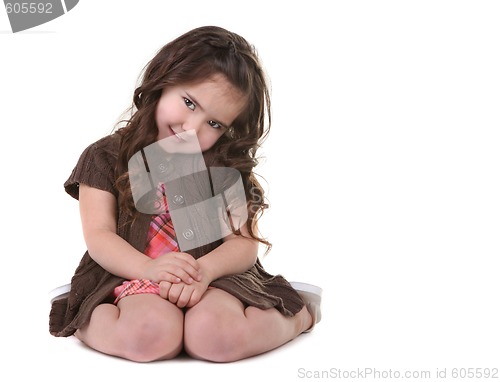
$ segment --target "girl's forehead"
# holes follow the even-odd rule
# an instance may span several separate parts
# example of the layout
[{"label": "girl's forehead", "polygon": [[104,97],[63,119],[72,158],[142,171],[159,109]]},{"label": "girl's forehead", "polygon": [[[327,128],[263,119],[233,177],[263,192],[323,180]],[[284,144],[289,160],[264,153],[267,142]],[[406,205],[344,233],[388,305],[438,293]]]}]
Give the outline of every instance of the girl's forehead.
[{"label": "girl's forehead", "polygon": [[221,96],[226,95],[234,98],[241,97],[241,91],[232,84],[227,79],[224,75],[220,74],[216,74],[216,75],[186,84],[185,87],[201,92],[211,93],[215,93]]},{"label": "girl's forehead", "polygon": [[242,92],[233,85],[222,75],[216,75],[209,78],[196,82],[180,86],[186,92],[195,99],[191,99],[197,104],[197,106],[208,111],[215,111],[226,114],[225,109],[230,115],[237,114],[230,120],[234,120],[244,107],[246,103],[246,97],[243,96]]}]

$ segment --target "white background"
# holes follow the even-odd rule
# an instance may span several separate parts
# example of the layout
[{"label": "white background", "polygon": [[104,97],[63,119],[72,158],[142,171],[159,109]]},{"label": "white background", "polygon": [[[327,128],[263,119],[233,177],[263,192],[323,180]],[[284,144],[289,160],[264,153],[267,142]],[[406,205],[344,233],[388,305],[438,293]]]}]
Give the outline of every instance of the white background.
[{"label": "white background", "polygon": [[[164,380],[302,380],[307,372],[372,368],[382,371],[432,371],[446,368],[449,379],[453,368],[500,368],[499,302],[500,156],[500,5],[493,1],[217,1],[84,1],[59,19],[24,32],[12,34],[6,13],[0,9],[0,125],[1,131],[0,180],[3,301],[1,318],[4,354],[0,374],[2,380],[26,380],[27,374],[53,381],[146,378]],[[52,338],[48,332],[48,290],[69,280],[84,251],[77,202],[65,194],[62,186],[84,147],[110,132],[129,104],[140,72],[162,45],[192,28],[208,24],[222,26],[242,35],[256,46],[272,82],[273,129],[260,154],[265,158],[257,171],[266,178],[270,207],[260,227],[275,246],[262,263],[270,273],[282,273],[287,279],[314,283],[324,288],[323,319],[314,331],[270,353],[233,364],[219,365],[185,359],[143,365],[120,360],[89,350],[74,339]]]}]

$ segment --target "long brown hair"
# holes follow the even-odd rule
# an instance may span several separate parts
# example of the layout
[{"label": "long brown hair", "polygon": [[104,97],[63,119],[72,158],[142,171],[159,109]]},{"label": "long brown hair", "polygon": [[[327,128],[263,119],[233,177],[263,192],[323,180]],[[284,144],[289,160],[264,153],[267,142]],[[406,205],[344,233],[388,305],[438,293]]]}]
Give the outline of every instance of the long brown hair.
[{"label": "long brown hair", "polygon": [[247,198],[249,218],[246,225],[251,237],[266,245],[268,251],[272,245],[258,234],[256,221],[267,207],[263,190],[253,170],[259,161],[255,153],[269,132],[271,121],[270,95],[264,72],[254,47],[239,35],[219,27],[207,26],[192,30],[165,45],[148,64],[143,73],[140,85],[135,89],[130,119],[126,121],[126,125],[116,132],[121,135],[121,146],[118,157],[116,186],[119,192],[119,207],[129,214],[132,220],[136,212],[131,192],[127,168],[129,159],[137,152],[157,140],[158,130],[155,120],[155,109],[165,87],[194,83],[221,73],[237,89],[241,92],[247,101],[245,107],[226,134],[224,134],[208,152],[205,158],[213,158],[212,163],[206,164],[235,168],[241,172]]}]

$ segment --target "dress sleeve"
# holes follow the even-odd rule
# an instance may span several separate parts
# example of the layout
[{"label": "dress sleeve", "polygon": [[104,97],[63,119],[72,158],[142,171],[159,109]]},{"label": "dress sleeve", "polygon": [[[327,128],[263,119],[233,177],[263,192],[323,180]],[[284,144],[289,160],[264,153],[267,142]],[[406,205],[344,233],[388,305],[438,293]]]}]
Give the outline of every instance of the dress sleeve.
[{"label": "dress sleeve", "polygon": [[117,198],[118,192],[115,187],[115,169],[117,158],[117,150],[115,142],[117,140],[112,136],[108,136],[90,145],[84,150],[70,176],[64,184],[65,191],[75,199],[79,199],[79,185],[83,184],[112,193]]}]

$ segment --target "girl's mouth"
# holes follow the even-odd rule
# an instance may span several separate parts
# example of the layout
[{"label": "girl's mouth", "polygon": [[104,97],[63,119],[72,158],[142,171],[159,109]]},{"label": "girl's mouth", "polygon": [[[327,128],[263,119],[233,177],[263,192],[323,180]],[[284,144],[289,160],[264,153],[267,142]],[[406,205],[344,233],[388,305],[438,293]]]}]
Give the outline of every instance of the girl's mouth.
[{"label": "girl's mouth", "polygon": [[186,141],[177,133],[169,126],[169,131],[171,132],[172,136],[175,136],[176,137],[178,141]]}]

